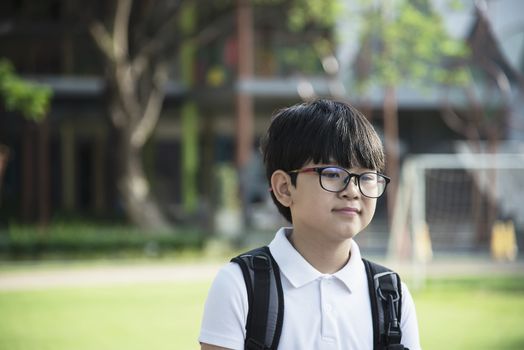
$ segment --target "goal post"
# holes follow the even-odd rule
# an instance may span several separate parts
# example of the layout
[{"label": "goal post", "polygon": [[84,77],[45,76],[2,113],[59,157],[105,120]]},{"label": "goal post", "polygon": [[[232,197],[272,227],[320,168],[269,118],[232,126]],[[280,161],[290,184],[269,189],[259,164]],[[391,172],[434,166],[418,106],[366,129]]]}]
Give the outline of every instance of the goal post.
[{"label": "goal post", "polygon": [[[509,230],[513,229],[513,241],[516,246],[515,229],[524,228],[524,207],[521,203],[524,186],[524,154],[457,153],[455,154],[432,154],[414,155],[405,160],[402,168],[399,188],[391,228],[391,233],[388,244],[388,258],[396,261],[410,259],[416,278],[424,278],[426,263],[432,260],[434,254],[453,251],[463,255],[478,252],[489,253],[493,232],[504,232],[510,234]],[[508,226],[498,226],[500,220],[508,220]]]}]

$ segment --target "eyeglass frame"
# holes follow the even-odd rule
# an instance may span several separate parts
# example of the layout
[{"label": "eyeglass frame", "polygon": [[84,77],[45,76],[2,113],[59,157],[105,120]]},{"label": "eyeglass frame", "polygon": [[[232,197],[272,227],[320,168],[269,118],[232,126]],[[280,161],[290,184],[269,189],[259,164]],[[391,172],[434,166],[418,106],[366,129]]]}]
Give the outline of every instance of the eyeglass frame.
[{"label": "eyeglass frame", "polygon": [[[360,193],[364,196],[368,198],[380,198],[386,191],[387,187],[391,180],[391,178],[383,174],[377,172],[369,171],[364,172],[360,174],[352,173],[344,168],[337,166],[324,166],[320,167],[311,167],[287,171],[288,174],[294,174],[314,172],[318,174],[319,183],[322,189],[328,192],[335,193],[340,193],[346,190],[350,183],[352,178],[356,178],[356,184],[358,187]],[[337,191],[329,190],[324,187],[322,183],[321,174],[323,170],[328,168],[336,168],[342,170],[348,174],[348,179],[345,185],[341,190]],[[366,174],[372,174],[380,176],[385,179],[386,182],[384,186],[384,189],[380,195],[376,197],[372,197],[367,195],[363,193],[360,183],[360,177]]]}]

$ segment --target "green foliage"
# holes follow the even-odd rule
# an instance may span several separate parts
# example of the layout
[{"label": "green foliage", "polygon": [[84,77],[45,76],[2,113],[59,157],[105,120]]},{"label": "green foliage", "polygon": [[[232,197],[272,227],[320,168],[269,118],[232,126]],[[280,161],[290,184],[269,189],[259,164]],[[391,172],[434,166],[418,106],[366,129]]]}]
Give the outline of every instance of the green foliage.
[{"label": "green foliage", "polygon": [[296,31],[302,30],[305,27],[312,22],[327,28],[332,27],[335,23],[337,16],[341,11],[343,2],[335,0],[325,0],[321,1],[315,0],[294,0],[292,3],[288,16],[288,24],[291,30]]},{"label": "green foliage", "polygon": [[38,85],[28,82],[17,76],[11,63],[5,59],[0,59],[0,94],[8,111],[19,111],[26,118],[38,121],[44,118],[48,110],[52,93],[50,88]]},{"label": "green foliage", "polygon": [[431,8],[431,3],[426,0],[416,1],[399,0],[390,2],[381,2],[378,8],[374,2],[362,1],[364,9],[361,15],[364,19],[360,42],[370,44],[372,48],[370,76],[360,82],[364,86],[371,81],[383,85],[398,85],[400,81],[422,84],[430,82],[443,84],[464,85],[469,81],[469,73],[463,68],[454,69],[446,67],[446,63],[456,61],[465,58],[469,53],[465,43],[461,40],[452,38],[445,30],[441,16]]},{"label": "green foliage", "polygon": [[137,256],[156,257],[176,253],[187,250],[197,250],[202,248],[204,241],[204,233],[194,229],[181,229],[175,232],[144,232],[136,228],[124,226],[106,226],[91,224],[77,224],[54,224],[44,232],[33,226],[27,226],[11,225],[6,235],[0,235],[0,256],[4,259],[31,259],[64,258],[122,257]]},{"label": "green foliage", "polygon": [[310,45],[302,45],[304,46],[282,47],[277,50],[277,60],[281,65],[279,67],[282,73],[286,74],[298,72],[305,74],[315,75],[322,72],[322,66],[318,54],[313,51]]}]

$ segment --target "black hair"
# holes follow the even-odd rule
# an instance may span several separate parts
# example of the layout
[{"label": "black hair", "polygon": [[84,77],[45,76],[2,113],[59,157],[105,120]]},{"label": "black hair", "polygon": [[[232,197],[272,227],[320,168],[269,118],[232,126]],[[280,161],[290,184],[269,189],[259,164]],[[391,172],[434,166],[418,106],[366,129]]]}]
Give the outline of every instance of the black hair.
[{"label": "black hair", "polygon": [[[273,115],[271,123],[261,144],[261,148],[266,169],[266,176],[269,182],[273,173],[277,170],[289,171],[299,169],[305,164],[309,162],[330,164],[334,162],[345,168],[353,168],[357,167],[373,169],[380,172],[384,170],[385,163],[382,142],[371,124],[362,113],[347,103],[321,99],[315,101],[299,104],[279,110]],[[272,197],[279,211],[288,221],[292,222],[290,209],[282,205],[271,191]],[[293,185],[296,186],[296,174],[290,174]]]}]

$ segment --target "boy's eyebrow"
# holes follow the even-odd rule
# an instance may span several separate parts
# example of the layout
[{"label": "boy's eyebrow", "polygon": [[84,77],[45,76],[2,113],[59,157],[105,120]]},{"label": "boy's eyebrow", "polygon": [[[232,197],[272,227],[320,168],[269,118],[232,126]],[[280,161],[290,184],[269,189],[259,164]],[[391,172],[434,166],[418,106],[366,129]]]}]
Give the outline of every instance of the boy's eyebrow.
[{"label": "boy's eyebrow", "polygon": [[336,167],[344,169],[351,172],[350,170],[352,169],[355,170],[374,171],[378,172],[378,170],[376,169],[360,166],[356,166],[351,168],[347,168],[341,165],[336,163],[330,164],[318,163],[320,164],[314,163],[309,167]]}]

